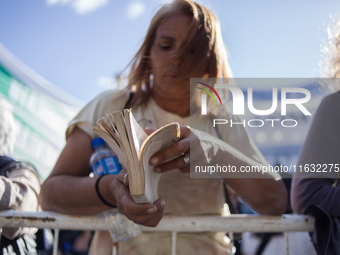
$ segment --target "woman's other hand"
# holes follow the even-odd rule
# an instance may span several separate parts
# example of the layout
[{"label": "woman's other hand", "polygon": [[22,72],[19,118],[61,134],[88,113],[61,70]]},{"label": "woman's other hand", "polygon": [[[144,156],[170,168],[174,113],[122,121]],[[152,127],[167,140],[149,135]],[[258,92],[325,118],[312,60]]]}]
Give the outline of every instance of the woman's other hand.
[{"label": "woman's other hand", "polygon": [[[178,169],[183,172],[186,173],[190,172],[190,128],[186,126],[181,126],[180,130],[181,136],[179,141],[166,148],[163,150],[156,153],[152,156],[150,160],[150,164],[155,167],[154,171],[159,173],[164,172],[175,169]],[[188,162],[184,161],[184,157],[186,157]]]},{"label": "woman's other hand", "polygon": [[126,169],[123,169],[117,176],[112,184],[110,188],[115,197],[117,206],[121,213],[125,215],[129,219],[138,224],[144,225],[150,227],[155,227],[159,222],[162,219],[165,202],[164,198],[159,198],[152,204],[137,204],[133,199],[130,194],[129,185],[129,180],[128,175]]},{"label": "woman's other hand", "polygon": [[[163,150],[156,153],[151,157],[150,162],[151,165],[155,166],[154,170],[159,173],[169,171],[174,169],[178,169],[184,173],[190,173],[190,162],[192,158],[195,158],[195,163],[206,164],[206,162],[197,162],[201,160],[205,161],[204,151],[201,147],[199,140],[196,135],[191,132],[190,127],[186,126],[181,126],[180,129],[181,136],[179,141],[166,148]],[[190,150],[190,141],[191,145],[192,150]],[[194,157],[190,157],[190,155],[195,155]]]}]

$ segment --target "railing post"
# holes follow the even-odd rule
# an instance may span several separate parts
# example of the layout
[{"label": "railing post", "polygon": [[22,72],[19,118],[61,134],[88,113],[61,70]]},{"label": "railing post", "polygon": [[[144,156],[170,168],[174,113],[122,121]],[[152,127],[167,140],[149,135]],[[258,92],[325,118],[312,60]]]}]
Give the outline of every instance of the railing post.
[{"label": "railing post", "polygon": [[289,232],[284,232],[285,246],[286,251],[286,255],[289,255],[289,241],[288,236]]},{"label": "railing post", "polygon": [[171,255],[176,255],[177,239],[177,233],[176,231],[172,231],[171,234],[172,235],[171,238]]},{"label": "railing post", "polygon": [[114,241],[112,241],[112,255],[117,255],[118,253],[118,249],[117,251],[118,245],[118,243]]},{"label": "railing post", "polygon": [[233,255],[234,245],[234,234],[231,232],[229,232],[228,235],[230,240],[229,247],[229,254],[232,255]]},{"label": "railing post", "polygon": [[53,251],[53,255],[57,255],[58,250],[59,236],[59,231],[61,230],[57,229],[54,229],[54,238]]}]

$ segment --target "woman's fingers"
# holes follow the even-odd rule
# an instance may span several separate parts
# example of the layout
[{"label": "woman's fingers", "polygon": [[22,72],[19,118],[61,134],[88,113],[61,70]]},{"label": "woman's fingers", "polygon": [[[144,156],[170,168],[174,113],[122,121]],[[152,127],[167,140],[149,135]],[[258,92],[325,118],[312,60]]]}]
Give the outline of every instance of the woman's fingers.
[{"label": "woman's fingers", "polygon": [[182,127],[181,128],[181,140],[175,143],[168,147],[163,150],[156,153],[151,157],[150,162],[151,165],[156,166],[161,164],[170,159],[176,158],[181,155],[188,152],[190,148],[190,130],[188,127],[184,126]]},{"label": "woman's fingers", "polygon": [[121,201],[118,203],[120,211],[129,219],[133,221],[138,224],[142,224],[143,225],[152,227],[156,226],[161,219],[163,215],[164,203],[164,199],[162,198],[157,199],[154,204],[136,204],[130,196],[129,200],[127,196],[123,196]]},{"label": "woman's fingers", "polygon": [[155,171],[159,173],[164,172],[175,169],[179,169],[183,172],[190,172],[190,128],[186,126],[181,126],[181,136],[179,141],[175,143],[161,151],[156,153],[151,157],[150,162],[151,165],[155,166]]},{"label": "woman's fingers", "polygon": [[[130,194],[129,187],[129,176],[125,168],[116,176],[114,188],[114,193],[119,210],[128,218],[136,223],[153,227],[158,224],[162,217],[165,202],[163,198],[159,198],[152,204],[136,204]],[[155,166],[155,171],[163,172],[175,169],[179,169],[184,172],[190,172],[190,128],[182,125],[181,130],[181,140],[177,142],[165,149],[157,153],[150,159],[150,163]],[[149,134],[154,131],[146,128],[145,131]]]},{"label": "woman's fingers", "polygon": [[154,205],[158,208],[160,208],[156,213],[151,216],[153,217],[146,217],[144,223],[143,221],[143,225],[151,227],[153,227],[157,226],[157,225],[161,219],[162,219],[165,202],[163,198],[158,198],[154,203]]},{"label": "woman's fingers", "polygon": [[123,184],[127,186],[129,186],[129,178],[127,170],[125,169],[126,168],[122,169],[118,175],[117,174],[116,180]]},{"label": "woman's fingers", "polygon": [[180,129],[180,135],[181,139],[183,139],[190,136],[190,127],[188,126],[181,126]]},{"label": "woman's fingers", "polygon": [[143,204],[139,204],[135,203],[135,202],[130,194],[128,176],[126,169],[123,169],[117,176],[115,180],[114,187],[114,195],[116,199],[117,206],[121,213],[125,215],[129,219],[136,223],[151,227],[156,226],[161,219],[162,218],[164,205],[165,203],[163,198],[160,198],[152,204],[147,203]]},{"label": "woman's fingers", "polygon": [[147,134],[148,135],[152,134],[155,130],[148,127],[144,128],[144,130]]},{"label": "woman's fingers", "polygon": [[156,166],[154,169],[155,172],[159,173],[169,171],[174,169],[178,169],[185,173],[191,172],[190,171],[190,151],[172,160]]}]

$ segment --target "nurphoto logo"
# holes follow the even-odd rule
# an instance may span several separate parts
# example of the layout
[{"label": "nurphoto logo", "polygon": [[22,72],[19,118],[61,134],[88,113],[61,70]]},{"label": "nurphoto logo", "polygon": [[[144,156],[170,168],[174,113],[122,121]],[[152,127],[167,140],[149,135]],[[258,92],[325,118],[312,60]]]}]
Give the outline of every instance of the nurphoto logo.
[{"label": "nurphoto logo", "polygon": [[[216,89],[227,89],[232,96],[233,115],[245,115],[245,96],[243,91],[239,87],[228,84],[217,84],[213,87],[203,82],[196,82],[196,84],[206,87],[207,88],[195,87],[208,93],[201,95],[201,114],[206,116],[207,112],[207,94],[210,96],[216,105],[217,105],[216,101],[212,93],[207,90],[209,89],[216,95],[222,107],[222,101]],[[304,105],[306,103],[311,99],[311,95],[310,91],[304,88],[294,87],[281,87],[281,97],[280,104],[281,116],[287,116],[287,105],[294,105],[306,116],[311,114]],[[271,124],[274,128],[275,123],[279,121],[283,127],[295,127],[299,123],[294,119],[284,119],[251,119],[247,121],[245,119],[241,122],[232,122],[232,120],[222,119],[213,119],[213,126],[220,125],[224,125],[229,123],[231,127],[234,125],[241,124],[246,126],[246,122],[249,127],[262,127],[266,122]],[[267,109],[256,109],[254,105],[253,94],[253,87],[247,87],[247,106],[250,113],[259,116],[265,116],[273,114],[277,110],[279,98],[277,86],[272,88],[272,95],[271,106]],[[305,96],[301,98],[289,98],[287,95],[291,93],[303,95]]]}]

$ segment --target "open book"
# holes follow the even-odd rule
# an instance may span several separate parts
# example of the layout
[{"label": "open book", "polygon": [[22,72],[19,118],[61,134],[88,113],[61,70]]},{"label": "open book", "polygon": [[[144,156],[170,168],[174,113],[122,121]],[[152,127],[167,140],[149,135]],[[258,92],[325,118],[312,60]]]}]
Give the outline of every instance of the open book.
[{"label": "open book", "polygon": [[157,152],[169,146],[180,139],[180,125],[177,123],[172,123],[164,126],[154,132],[148,136],[135,119],[130,108],[125,110],[109,113],[106,118],[102,117],[97,122],[98,127],[94,127],[94,132],[104,139],[106,142],[116,154],[121,165],[126,168],[129,175],[129,182],[130,192],[133,198],[136,203],[153,203],[158,197],[157,191],[160,174],[153,171],[154,167],[149,164],[150,158]]}]

